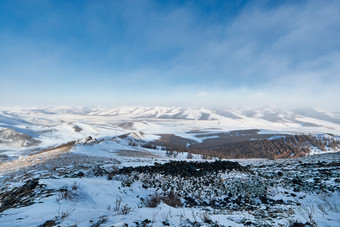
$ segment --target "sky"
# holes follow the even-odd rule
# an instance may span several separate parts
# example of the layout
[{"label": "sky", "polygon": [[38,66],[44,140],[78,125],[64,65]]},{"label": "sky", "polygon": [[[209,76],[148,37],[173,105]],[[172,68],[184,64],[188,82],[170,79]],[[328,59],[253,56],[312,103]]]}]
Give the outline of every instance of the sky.
[{"label": "sky", "polygon": [[340,111],[340,1],[334,0],[321,1],[317,0],[282,1],[278,0],[247,1],[243,0],[227,1],[194,0],[182,1],[152,1],[144,0],[116,1],[94,0],[90,1],[2,0],[0,4],[0,106],[50,106],[55,105],[94,106],[180,106],[218,108],[237,106],[249,106],[253,107],[270,106],[289,108],[311,107],[335,111]]}]

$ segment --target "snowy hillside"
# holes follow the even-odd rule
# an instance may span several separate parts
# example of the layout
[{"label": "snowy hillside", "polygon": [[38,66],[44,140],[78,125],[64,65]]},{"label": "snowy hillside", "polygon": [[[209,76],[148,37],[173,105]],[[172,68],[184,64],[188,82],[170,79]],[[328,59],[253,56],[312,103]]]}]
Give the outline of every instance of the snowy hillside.
[{"label": "snowy hillside", "polygon": [[[332,134],[336,139],[340,132],[340,115],[323,111],[309,110],[282,110],[267,108],[261,109],[235,108],[215,110],[172,107],[139,107],[105,108],[85,107],[81,108],[67,107],[52,107],[48,108],[4,108],[0,110],[0,150],[4,154],[9,155],[14,154],[18,150],[24,150],[36,148],[48,148],[72,141],[81,140],[89,136],[98,139],[103,139],[128,133],[137,133],[142,132],[143,136],[138,138],[147,141],[158,139],[160,134],[172,134],[192,141],[201,142],[206,139],[216,137],[215,133],[226,132],[234,130],[260,129],[260,134],[298,134],[302,133],[309,134]],[[206,137],[198,136],[200,132],[206,132]]]},{"label": "snowy hillside", "polygon": [[338,226],[338,220],[340,188],[339,181],[339,153],[295,159],[269,161],[265,160],[242,160],[238,162],[207,160],[195,155],[191,157],[181,153],[171,154],[160,149],[148,149],[141,147],[131,147],[125,139],[115,138],[115,140],[97,143],[70,145],[20,159],[0,166],[0,225],[5,226],[154,226],[298,226],[302,224],[313,226]]},{"label": "snowy hillside", "polygon": [[101,108],[82,108],[54,107],[50,108],[2,108],[0,114],[0,226],[297,226],[337,226],[338,220],[340,188],[339,175],[340,126],[338,114],[310,110],[306,112],[301,110],[249,109],[233,108],[226,110],[217,110],[163,107],[134,107],[109,109]]}]

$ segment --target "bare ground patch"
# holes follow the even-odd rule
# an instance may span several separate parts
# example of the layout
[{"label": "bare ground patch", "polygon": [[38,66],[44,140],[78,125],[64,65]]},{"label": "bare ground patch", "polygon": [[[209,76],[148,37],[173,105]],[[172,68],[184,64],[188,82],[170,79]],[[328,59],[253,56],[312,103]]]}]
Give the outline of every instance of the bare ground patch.
[{"label": "bare ground patch", "polygon": [[28,156],[25,156],[21,158],[16,160],[3,163],[0,164],[0,174],[3,174],[7,172],[13,172],[18,170],[22,168],[24,168],[35,165],[41,163],[42,163],[55,158],[61,155],[62,154],[69,152],[74,145],[74,141],[69,143],[65,144],[52,149],[50,149],[40,153]]},{"label": "bare ground patch", "polygon": [[119,156],[128,157],[135,157],[152,158],[150,157],[155,158],[163,158],[163,157],[156,155],[150,152],[144,151],[128,150],[119,150],[118,153]]},{"label": "bare ground patch", "polygon": [[185,146],[189,143],[190,144],[197,143],[196,141],[171,134],[159,134],[157,135],[162,137],[154,142],[156,143],[154,144],[168,147],[187,147]]}]

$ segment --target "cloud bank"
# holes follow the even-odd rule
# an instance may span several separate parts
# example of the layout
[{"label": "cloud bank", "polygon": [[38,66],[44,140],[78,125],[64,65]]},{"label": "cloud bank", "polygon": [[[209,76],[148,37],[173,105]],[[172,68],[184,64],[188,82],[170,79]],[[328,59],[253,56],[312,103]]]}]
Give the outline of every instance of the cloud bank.
[{"label": "cloud bank", "polygon": [[0,8],[0,14],[4,20],[0,20],[0,78],[2,82],[0,93],[0,104],[6,105],[169,105],[219,107],[236,106],[256,106],[271,105],[281,107],[314,107],[339,111],[340,88],[340,3],[335,1],[236,1],[231,3],[224,1],[187,1],[183,3],[164,3],[157,1],[86,1],[78,2],[60,1],[56,2],[34,1],[23,3],[12,1],[4,2]]}]

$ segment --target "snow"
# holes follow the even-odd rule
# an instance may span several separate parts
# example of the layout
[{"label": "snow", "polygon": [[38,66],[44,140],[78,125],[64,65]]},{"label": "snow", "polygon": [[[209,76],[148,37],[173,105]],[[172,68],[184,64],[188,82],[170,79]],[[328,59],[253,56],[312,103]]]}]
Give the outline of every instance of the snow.
[{"label": "snow", "polygon": [[[135,139],[141,139],[145,141],[153,141],[159,139],[159,134],[172,134],[201,143],[206,139],[217,138],[213,133],[224,132],[233,130],[254,129],[260,129],[260,134],[292,134],[307,133],[318,134],[332,133],[337,139],[340,134],[340,125],[336,123],[295,114],[289,111],[282,111],[278,113],[278,110],[267,108],[261,110],[253,109],[233,108],[226,110],[240,119],[234,119],[217,114],[217,111],[202,108],[198,109],[191,108],[171,107],[125,107],[108,109],[99,107],[70,107],[62,106],[60,107],[36,108],[4,108],[0,109],[0,127],[4,129],[12,129],[19,133],[23,133],[31,136],[35,139],[41,141],[41,143],[26,147],[16,141],[5,143],[0,141],[0,152],[6,152],[6,155],[13,157],[22,155],[23,151],[28,151],[35,148],[42,149],[52,147],[72,141],[78,141],[90,136],[99,140],[113,137],[129,133],[135,135]],[[269,121],[264,118],[265,112],[276,113],[280,117],[286,120],[275,122]],[[206,131],[207,137],[196,137],[196,133],[188,133],[193,130],[200,131]],[[307,122],[321,126],[318,127],[307,127],[296,122],[298,121]],[[120,123],[131,123],[133,128],[126,128],[120,127]],[[255,112],[255,116],[249,117],[243,112],[246,110]],[[198,120],[205,115],[210,116],[205,120]],[[323,112],[323,114],[327,114],[332,117],[336,116],[335,114]],[[0,138],[5,135],[4,132],[0,132]],[[313,154],[321,152],[313,150]],[[213,134],[210,138],[207,134]]]},{"label": "snow", "polygon": [[[193,158],[189,160],[186,153],[178,153],[176,157],[167,154],[164,150],[143,148],[140,143],[133,147],[129,142],[140,141],[147,142],[159,139],[161,134],[172,134],[195,141],[199,143],[207,139],[219,138],[216,133],[245,129],[259,129],[259,134],[276,134],[271,139],[276,139],[288,134],[311,133],[320,137],[340,139],[340,124],[296,114],[290,111],[284,111],[276,115],[282,120],[276,122],[265,120],[265,111],[275,114],[275,110],[266,108],[262,110],[230,108],[227,112],[240,118],[223,117],[213,110],[175,107],[127,107],[110,109],[97,107],[90,108],[51,107],[47,108],[0,108],[0,153],[21,160],[29,153],[35,150],[42,150],[72,141],[78,142],[65,157],[74,157],[75,161],[84,160],[82,169],[74,169],[76,165],[68,160],[64,160],[67,165],[63,167],[62,155],[60,165],[47,160],[46,166],[39,169],[32,169],[17,178],[7,179],[3,172],[0,178],[7,185],[2,186],[2,190],[9,189],[18,186],[24,176],[43,176],[38,181],[52,191],[50,197],[38,197],[32,206],[9,209],[0,214],[0,226],[37,226],[66,212],[70,215],[63,220],[61,226],[88,226],[99,221],[101,217],[107,218],[107,226],[122,226],[126,223],[133,227],[135,222],[141,222],[148,218],[155,226],[163,226],[163,221],[168,221],[171,226],[177,226],[196,221],[203,223],[203,218],[208,211],[210,220],[228,226],[243,226],[242,220],[258,221],[251,211],[231,211],[227,209],[218,212],[211,209],[199,207],[186,207],[174,208],[162,202],[155,208],[145,207],[140,200],[156,193],[156,188],[142,188],[142,181],[134,181],[130,187],[122,186],[122,182],[130,176],[117,176],[109,181],[105,176],[91,177],[88,173],[97,165],[107,169],[153,165],[157,162],[162,164],[171,160],[204,161],[200,155],[193,154]],[[319,226],[339,226],[340,221],[338,217],[340,205],[339,192],[335,192],[323,197],[316,193],[297,192],[283,184],[268,189],[272,199],[288,202],[292,199],[282,192],[293,193],[302,205],[302,209],[294,208],[294,214],[289,217],[306,222],[306,212],[313,206],[313,217]],[[220,173],[220,179],[231,184],[248,183],[254,179],[243,173]],[[255,168],[265,165],[283,165],[290,161],[282,160],[247,159],[249,160],[236,160],[245,166],[250,164]],[[69,170],[74,173],[82,171],[87,174],[84,178],[65,177],[50,173],[46,169],[50,166],[55,166],[55,172]],[[14,135],[23,135],[23,133],[41,142],[28,147],[25,141],[3,140]],[[65,187],[76,195],[71,199],[61,199],[57,191]],[[329,149],[324,151],[312,146],[311,155],[338,151]],[[274,225],[287,225],[289,219],[273,220]],[[297,121],[321,125],[317,127],[309,127],[301,125]],[[125,205],[132,209],[126,214],[121,214],[121,208]],[[333,185],[337,178],[324,179],[327,185]],[[120,198],[123,198],[119,210],[113,209]],[[277,209],[288,209],[290,205],[277,205]],[[243,111],[255,111],[253,116],[246,115]],[[115,160],[115,163],[95,161],[91,160]],[[198,191],[189,191],[190,196],[197,196]],[[123,128],[122,123],[131,123],[131,127]],[[155,178],[165,181],[164,176],[159,174]],[[302,161],[311,161],[314,157],[305,157]],[[84,139],[90,136],[94,139],[88,143]],[[304,182],[311,183],[315,181],[312,177]],[[124,140],[118,137],[122,135],[128,135]],[[190,188],[189,181],[185,180],[188,184],[183,188]],[[262,204],[259,209],[265,210],[266,206]],[[326,213],[318,207],[325,206]],[[196,137],[202,133],[203,130],[205,137]],[[330,116],[336,117],[336,115],[324,112]],[[207,198],[208,194],[204,194],[200,197]],[[77,189],[71,189],[76,183]],[[176,176],[169,181],[176,181]],[[206,186],[207,190],[214,187]],[[211,226],[205,222],[204,226]],[[295,173],[292,169],[289,173]],[[296,116],[292,121],[292,116]]]},{"label": "snow", "polygon": [[[78,226],[89,226],[91,220],[96,221],[101,216],[106,215],[111,226],[119,225],[121,223],[125,223],[130,226],[134,226],[134,222],[148,219],[155,223],[154,226],[163,226],[161,222],[168,219],[172,226],[180,226],[181,219],[185,220],[187,218],[194,222],[195,218],[199,220],[204,212],[198,209],[182,208],[174,208],[162,203],[155,208],[140,207],[140,198],[146,198],[151,194],[156,192],[151,189],[143,189],[140,183],[134,183],[128,188],[121,187],[121,181],[110,181],[100,178],[64,178],[60,179],[43,179],[38,183],[46,184],[48,188],[66,188],[70,189],[76,184],[78,189],[73,191],[78,195],[71,200],[63,199],[58,202],[58,194],[40,200],[41,203],[37,203],[31,206],[6,211],[0,220],[1,226],[36,226],[43,223],[47,220],[51,220],[63,212],[70,212],[70,215],[62,222],[64,227],[76,224]],[[122,198],[121,207],[127,204],[132,209],[129,213],[124,215],[114,210],[116,205],[116,200]],[[213,215],[212,219],[224,224],[228,223],[237,226],[242,226],[221,215]]]},{"label": "snow", "polygon": [[[49,220],[59,217],[64,213],[70,214],[63,220],[61,226],[88,226],[98,221],[102,216],[108,220],[102,226],[122,226],[126,223],[130,226],[135,226],[135,222],[142,222],[146,219],[150,220],[154,226],[163,226],[162,222],[166,221],[172,226],[179,226],[197,221],[205,226],[211,226],[204,222],[204,216],[208,216],[212,221],[227,226],[243,226],[242,221],[259,221],[251,211],[235,211],[224,209],[218,211],[211,208],[193,207],[182,207],[174,208],[162,202],[155,208],[146,207],[140,200],[156,193],[156,188],[144,188],[141,181],[133,181],[130,186],[123,186],[123,182],[129,180],[130,175],[119,175],[110,180],[105,177],[94,177],[86,176],[82,178],[66,177],[61,177],[57,175],[53,177],[47,176],[39,178],[39,184],[45,184],[47,189],[52,189],[51,196],[36,198],[36,203],[30,206],[5,210],[0,217],[0,226],[38,226]],[[278,206],[277,209],[286,209],[293,207],[295,213],[284,219],[274,219],[272,224],[276,226],[280,224],[286,225],[290,219],[306,222],[306,212],[313,207],[313,219],[321,226],[337,226],[339,222],[337,208],[340,208],[339,192],[328,194],[323,197],[316,193],[296,192],[291,188],[281,186],[268,188],[271,198],[277,200],[281,199],[287,203],[291,200],[284,192],[296,194],[296,198],[305,197],[298,201],[305,206],[284,205]],[[166,156],[165,151],[159,150],[145,149],[138,146],[132,147],[123,139],[116,138],[98,143],[88,144],[77,144],[69,153],[86,157],[89,161],[91,157],[113,158],[119,160],[118,167],[131,166],[153,165],[154,162],[163,163],[172,160]],[[229,173],[222,173],[218,176],[228,185],[251,184],[252,180],[247,173],[231,172]],[[122,150],[128,150],[151,153],[160,157],[157,158],[144,157],[122,157],[117,153]],[[243,165],[261,166],[266,163],[269,169],[273,163],[282,164],[286,163],[290,160],[269,161],[257,159],[258,160],[242,160]],[[61,199],[58,190],[63,188],[69,190],[75,195],[70,199]],[[132,209],[126,214],[122,214],[121,210],[125,205]],[[152,179],[166,180],[163,175],[159,174]],[[190,196],[195,197],[199,192],[188,190]],[[178,156],[176,160],[187,160],[184,154]],[[202,187],[208,191],[212,191],[213,185]],[[320,203],[325,207],[327,214],[319,209]],[[119,209],[114,210],[120,198],[122,199]],[[327,181],[328,185],[334,184],[334,177]],[[257,209],[266,210],[266,205],[262,205]],[[254,191],[257,186],[244,189]],[[189,188],[193,185],[186,183],[184,187]],[[205,161],[196,156],[194,160]],[[208,197],[208,194],[200,194],[201,197]],[[61,171],[63,167],[61,166],[56,171]],[[145,179],[142,173],[140,179]],[[328,204],[334,208],[327,208]],[[172,181],[177,181],[175,176]],[[275,167],[271,171],[277,171]],[[40,171],[36,169],[38,175]],[[189,178],[186,182],[191,182]],[[72,189],[76,184],[76,189]],[[101,163],[92,163],[96,165]]]}]

